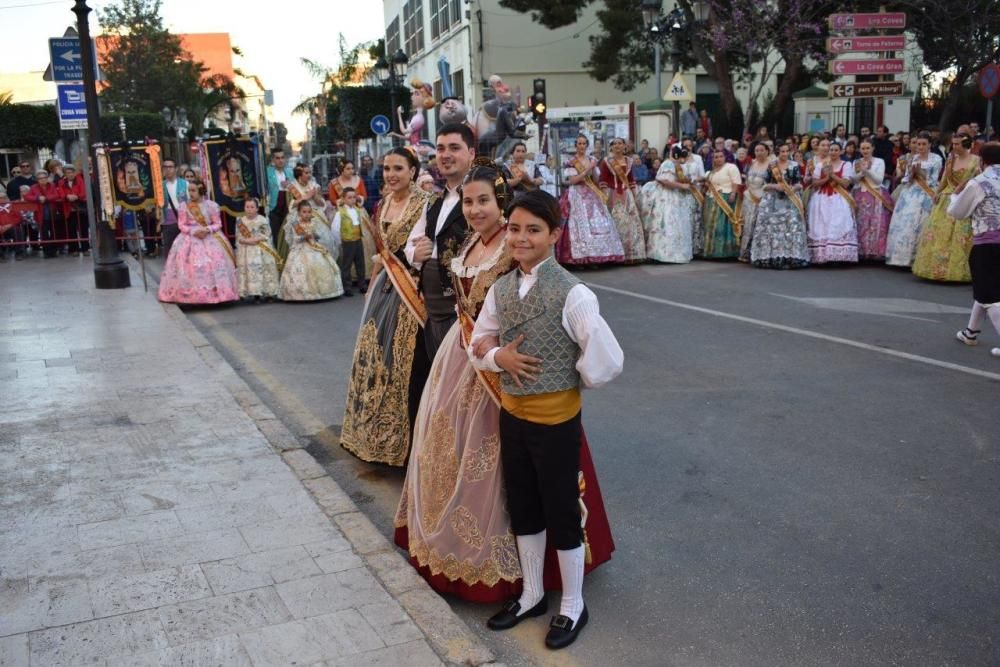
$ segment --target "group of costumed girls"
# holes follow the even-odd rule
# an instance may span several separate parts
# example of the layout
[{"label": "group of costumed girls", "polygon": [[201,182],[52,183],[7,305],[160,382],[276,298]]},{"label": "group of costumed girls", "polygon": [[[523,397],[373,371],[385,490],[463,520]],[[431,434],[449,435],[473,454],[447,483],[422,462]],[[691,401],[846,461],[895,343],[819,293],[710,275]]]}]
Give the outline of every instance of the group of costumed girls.
[{"label": "group of costumed girls", "polygon": [[897,162],[897,190],[889,192],[885,161],[874,156],[870,140],[860,142],[860,157],[851,162],[842,159],[840,145],[823,139],[803,172],[786,145],[780,145],[775,156],[767,143],[754,144],[754,158],[742,174],[722,150],[713,153],[711,169],[706,174],[701,157],[678,146],[665,158],[653,180],[639,188],[623,155],[624,142],[618,138],[611,142],[611,156],[599,162],[588,155],[588,139],[581,135],[576,139],[576,152],[564,165],[565,186],[561,201],[566,228],[558,247],[558,260],[565,265],[594,265],[643,261],[686,263],[697,257],[708,259],[739,259],[760,268],[787,269],[830,263],[884,262],[888,265],[910,268],[916,276],[935,281],[970,282],[968,259],[972,244],[971,220],[953,218],[946,213],[953,195],[982,170],[979,158],[971,153],[972,137],[961,131],[954,135],[948,160],[930,151],[930,137],[922,132],[915,140],[915,151]]},{"label": "group of costumed girls", "polygon": [[[484,306],[492,304],[489,322],[508,321],[507,301],[494,293],[502,285],[524,288],[526,271],[540,282],[519,303],[550,297],[573,278],[551,258],[561,224],[558,200],[539,190],[514,196],[501,167],[479,158],[461,182],[459,206],[466,237],[448,264],[458,316],[435,353],[429,367],[420,368],[427,311],[403,250],[416,224],[437,215],[433,197],[414,186],[420,163],[410,149],[395,148],[385,156],[383,174],[388,193],[379,204],[373,222],[378,258],[357,341],[341,436],[342,447],[364,461],[408,467],[396,517],[396,542],[409,553],[413,565],[437,591],[475,602],[507,602],[487,625],[497,631],[546,612],[545,590],[562,588],[563,602],[545,641],[553,650],[570,644],[588,619],[582,596],[582,575],[609,559],[614,546],[588,447],[579,424],[579,388],[572,381],[565,391],[524,396],[521,391],[535,377],[541,385],[558,361],[520,376],[525,385],[498,366],[500,347],[517,329],[484,326]],[[584,359],[574,371],[576,357],[587,357],[560,326],[558,334],[569,344],[576,382],[595,386],[611,379],[621,370],[621,351],[597,310],[596,297],[580,284],[585,293],[572,327],[586,321],[606,332],[611,370],[599,380],[588,373]],[[548,469],[549,459],[530,475],[517,474],[514,451],[527,439],[527,450],[543,440],[553,461],[565,451],[561,479]],[[561,497],[562,504],[551,512],[556,525],[547,525],[550,496]],[[536,499],[541,484],[546,511],[525,509]],[[554,408],[570,410],[554,422],[544,418]],[[621,243],[615,233],[614,257],[622,259]],[[517,358],[533,364],[523,345]],[[557,308],[547,317],[564,322]],[[601,339],[598,331],[579,338]],[[517,406],[535,406],[522,414]]]},{"label": "group of costumed girls", "polygon": [[257,301],[276,298],[286,301],[313,301],[336,298],[345,293],[337,260],[340,243],[340,230],[332,228],[326,203],[306,167],[298,166],[293,171],[295,178],[287,184],[289,211],[278,237],[277,247],[273,246],[269,220],[260,213],[260,203],[252,198],[245,201],[243,214],[236,221],[236,251],[223,234],[220,207],[206,197],[206,186],[197,180],[188,182],[188,202],[182,202],[177,215],[179,236],[170,248],[160,280],[158,297],[161,301],[183,304],[216,304],[243,299]]}]

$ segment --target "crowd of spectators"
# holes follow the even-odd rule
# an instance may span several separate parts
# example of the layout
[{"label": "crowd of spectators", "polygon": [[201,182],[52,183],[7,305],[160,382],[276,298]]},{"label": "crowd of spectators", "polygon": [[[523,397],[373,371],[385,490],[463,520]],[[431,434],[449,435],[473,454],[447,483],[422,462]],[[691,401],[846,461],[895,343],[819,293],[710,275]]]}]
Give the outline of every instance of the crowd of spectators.
[{"label": "crowd of spectators", "polygon": [[88,190],[75,166],[53,158],[46,161],[41,168],[35,169],[31,160],[24,160],[11,170],[11,176],[0,191],[0,261],[6,261],[11,254],[18,260],[33,254],[48,258],[64,255],[90,255],[89,229],[85,206]]},{"label": "crowd of spectators", "polygon": [[[918,130],[893,132],[885,125],[874,128],[862,126],[857,133],[849,133],[842,123],[830,130],[803,134],[793,133],[779,140],[772,138],[766,127],[760,127],[755,134],[746,133],[740,139],[713,135],[711,122],[705,110],[697,111],[693,102],[681,117],[682,138],[678,141],[675,135],[669,135],[662,151],[643,139],[638,146],[629,145],[628,150],[632,158],[632,173],[640,186],[654,179],[664,155],[668,155],[674,145],[680,145],[689,152],[702,158],[706,172],[711,169],[713,152],[722,149],[728,162],[736,165],[744,174],[753,157],[753,146],[757,141],[770,145],[772,155],[776,155],[779,144],[787,144],[803,173],[821,141],[826,138],[842,147],[841,159],[851,163],[860,157],[860,142],[865,139],[871,139],[874,147],[874,156],[885,160],[887,174],[894,174],[898,159],[911,152],[911,137],[917,136]],[[951,132],[942,132],[936,128],[926,128],[931,137],[931,150],[947,159],[951,144]],[[982,131],[978,123],[968,123],[968,128],[974,139],[973,153],[978,154],[979,148],[987,141],[997,139],[992,127]],[[593,153],[595,158],[603,157],[601,142],[596,140]]]}]

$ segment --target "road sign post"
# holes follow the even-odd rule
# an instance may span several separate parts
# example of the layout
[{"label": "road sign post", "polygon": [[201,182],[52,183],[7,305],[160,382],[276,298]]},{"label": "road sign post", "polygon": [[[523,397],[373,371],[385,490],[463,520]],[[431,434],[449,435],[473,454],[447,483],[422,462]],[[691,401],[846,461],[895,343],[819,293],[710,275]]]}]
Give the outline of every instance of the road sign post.
[{"label": "road sign post", "polygon": [[987,99],[986,119],[984,125],[984,135],[989,139],[989,130],[992,126],[993,104],[993,99],[1000,90],[1000,65],[994,64],[987,64],[978,74],[977,80],[981,94]]},{"label": "road sign post", "polygon": [[[876,84],[849,82],[838,82],[829,89],[831,98],[848,99],[848,109],[852,98],[878,97],[875,124],[884,124],[884,110],[882,97],[903,95],[903,84],[892,80],[894,74],[902,74],[905,70],[904,60],[894,58],[896,52],[906,49],[906,36],[902,34],[886,34],[886,31],[905,29],[907,21],[906,13],[881,11],[877,13],[839,13],[828,16],[828,24],[831,32],[842,32],[827,39],[827,52],[834,56],[847,53],[868,53],[878,56],[878,60],[834,60],[829,63],[829,72],[835,76],[852,75],[876,76],[880,81]],[[858,36],[858,31],[875,31],[880,34],[872,36]]]},{"label": "road sign post", "polygon": [[[115,233],[108,221],[96,215],[93,197],[87,196],[88,216],[95,241],[94,274],[96,289],[116,289],[130,287],[130,279],[128,267],[120,258]],[[79,38],[78,44],[84,44],[87,50],[79,50],[81,67],[80,74],[83,81],[88,127],[85,137],[84,143],[87,148],[87,159],[94,155],[93,146],[100,141],[99,109],[96,89],[95,62],[89,27],[89,15],[91,8],[87,6],[85,0],[76,0],[72,11],[76,14]],[[89,163],[85,168],[86,182],[89,183]],[[53,60],[53,78],[56,79],[56,64]]]}]

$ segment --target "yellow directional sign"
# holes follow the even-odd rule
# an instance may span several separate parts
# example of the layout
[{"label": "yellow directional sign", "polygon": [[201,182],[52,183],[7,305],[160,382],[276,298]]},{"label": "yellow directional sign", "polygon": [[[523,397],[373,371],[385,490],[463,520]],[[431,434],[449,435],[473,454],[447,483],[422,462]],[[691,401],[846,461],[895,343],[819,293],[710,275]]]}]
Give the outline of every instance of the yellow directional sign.
[{"label": "yellow directional sign", "polygon": [[695,97],[690,86],[686,82],[682,74],[678,73],[674,77],[661,98],[665,101],[693,101]]}]

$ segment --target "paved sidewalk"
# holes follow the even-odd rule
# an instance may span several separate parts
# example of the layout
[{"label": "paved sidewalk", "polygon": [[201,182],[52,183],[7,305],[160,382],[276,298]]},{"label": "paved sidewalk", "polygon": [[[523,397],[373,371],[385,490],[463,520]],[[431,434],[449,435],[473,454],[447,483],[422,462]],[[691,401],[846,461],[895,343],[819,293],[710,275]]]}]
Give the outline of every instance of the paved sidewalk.
[{"label": "paved sidewalk", "polygon": [[130,290],[96,291],[89,260],[61,258],[0,264],[0,634],[0,665],[355,665],[487,664],[493,658],[441,599],[431,591],[257,397],[174,306],[161,306],[134,273]]}]

